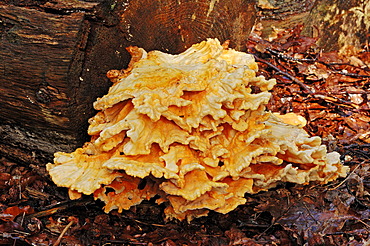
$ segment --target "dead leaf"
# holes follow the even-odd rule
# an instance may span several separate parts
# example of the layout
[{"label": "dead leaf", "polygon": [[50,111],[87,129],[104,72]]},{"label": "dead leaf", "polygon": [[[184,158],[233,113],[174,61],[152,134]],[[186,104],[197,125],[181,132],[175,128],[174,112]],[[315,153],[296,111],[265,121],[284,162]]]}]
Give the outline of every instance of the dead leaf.
[{"label": "dead leaf", "polygon": [[34,213],[34,209],[28,205],[24,207],[22,207],[14,206],[6,208],[0,215],[0,219],[4,221],[13,221],[18,215],[23,214],[25,215]]}]

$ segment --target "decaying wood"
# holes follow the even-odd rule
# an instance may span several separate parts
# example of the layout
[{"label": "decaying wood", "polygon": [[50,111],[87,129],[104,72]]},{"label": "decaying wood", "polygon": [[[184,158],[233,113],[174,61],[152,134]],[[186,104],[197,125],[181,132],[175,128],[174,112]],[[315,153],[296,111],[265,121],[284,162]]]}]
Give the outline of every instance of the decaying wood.
[{"label": "decaying wood", "polygon": [[242,49],[254,22],[255,17],[254,0],[221,1],[215,0],[174,0],[158,1],[140,0],[136,1],[120,0],[115,1],[103,0],[91,0],[87,2],[71,0],[40,1],[36,0],[17,1],[7,0],[0,5],[0,154],[28,163],[44,163],[51,160],[55,151],[71,151],[85,142],[86,137],[87,120],[95,113],[92,106],[97,97],[104,95],[111,84],[106,77],[106,72],[112,69],[123,69],[131,58],[125,48],[131,45],[137,45],[149,50],[157,49],[177,53],[192,45],[209,37],[216,37],[223,41],[230,39],[236,48]]},{"label": "decaying wood", "polygon": [[263,26],[263,31],[264,37],[270,36],[274,29],[287,29],[292,28],[298,25],[304,25],[309,14],[312,9],[317,1],[317,0],[258,0],[257,7],[259,11],[258,17]]},{"label": "decaying wood", "polygon": [[0,150],[1,154],[9,156],[25,162],[42,162],[51,158],[53,153],[58,150],[69,151],[83,143],[85,139],[87,119],[93,115],[92,102],[99,96],[105,93],[110,84],[105,75],[106,71],[113,68],[121,68],[126,65],[129,59],[125,47],[121,46],[122,35],[118,28],[111,27],[106,24],[108,14],[96,3],[86,3],[75,1],[55,1],[54,4],[46,3],[37,7],[19,6],[0,4]]},{"label": "decaying wood", "polygon": [[255,4],[255,0],[200,0],[196,1],[192,0],[165,0],[161,1],[143,0],[129,2],[121,17],[121,28],[126,35],[127,39],[132,41],[134,44],[149,50],[157,49],[171,53],[180,53],[193,44],[202,41],[207,38],[217,38],[222,42],[227,40],[231,40],[231,45],[239,50],[244,49],[246,40],[254,24],[256,16]]},{"label": "decaying wood", "polygon": [[343,53],[356,53],[362,50],[367,46],[368,47],[370,39],[370,0],[349,0],[345,1],[337,0],[319,0],[315,5],[305,23],[305,28],[303,34],[309,35],[318,38],[317,46],[326,51],[330,51],[339,50]]},{"label": "decaying wood", "polygon": [[332,51],[339,50],[344,53],[354,53],[368,47],[370,38],[370,0],[348,0],[344,1],[340,0],[307,0],[303,1],[295,0],[258,0],[258,5],[260,22],[263,24],[265,37],[269,36],[276,29],[283,28],[281,29],[292,28],[298,25],[304,25],[302,34],[310,37],[314,37],[318,39],[317,43],[319,48],[325,51]]},{"label": "decaying wood", "polygon": [[44,163],[51,160],[53,153],[57,151],[70,151],[83,144],[87,138],[86,133],[87,121],[95,112],[92,106],[97,97],[104,95],[111,84],[106,77],[106,72],[112,69],[120,69],[126,66],[130,58],[125,48],[131,45],[141,46],[147,50],[157,49],[172,53],[179,53],[194,44],[207,38],[218,37],[220,41],[231,40],[231,46],[239,50],[244,50],[244,44],[254,23],[257,10],[266,36],[274,32],[274,28],[291,28],[298,24],[304,24],[304,33],[318,38],[319,47],[325,50],[344,48],[344,52],[352,49],[357,50],[368,46],[370,28],[369,19],[370,0],[329,1],[325,0],[222,0],[163,0],[159,1],[141,0],[88,0],[84,1],[72,0],[4,0],[0,4],[0,154],[28,163]]}]

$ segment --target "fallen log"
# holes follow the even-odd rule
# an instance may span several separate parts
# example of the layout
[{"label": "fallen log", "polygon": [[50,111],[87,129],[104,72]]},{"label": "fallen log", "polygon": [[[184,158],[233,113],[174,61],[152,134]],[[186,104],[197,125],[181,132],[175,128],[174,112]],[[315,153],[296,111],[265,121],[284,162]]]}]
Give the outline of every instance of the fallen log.
[{"label": "fallen log", "polygon": [[279,28],[291,28],[298,24],[304,25],[303,34],[317,38],[319,47],[326,51],[341,49],[342,53],[349,54],[360,51],[368,46],[369,20],[367,13],[370,5],[370,1],[336,1],[318,0],[293,1],[255,0],[164,0],[160,1],[140,0],[135,1],[123,0],[89,0],[85,1],[67,0],[23,0],[4,0],[0,5],[0,154],[26,163],[44,163],[51,160],[55,151],[71,151],[80,146],[89,138],[86,134],[87,120],[96,113],[91,105],[97,98],[105,94],[111,84],[106,77],[106,72],[112,69],[123,69],[130,59],[126,47],[133,45],[142,47],[148,51],[156,49],[172,53],[180,53],[193,44],[208,38],[219,38],[221,42],[231,40],[231,47],[244,51],[244,44],[257,17],[265,27],[263,32],[267,36]]},{"label": "fallen log", "polygon": [[204,0],[128,1],[124,0],[112,1],[107,0],[79,1],[70,0],[44,1],[35,0],[17,1],[7,0],[0,4],[0,154],[21,162],[41,164],[51,160],[55,151],[71,151],[85,142],[87,138],[86,133],[87,121],[95,112],[92,106],[97,97],[104,95],[111,84],[106,77],[106,72],[112,69],[123,69],[131,58],[125,48],[131,45],[137,45],[149,50],[158,49],[177,53],[206,38],[217,37],[223,42],[230,39],[235,48],[242,49],[255,20],[254,0],[221,1],[213,0]]},{"label": "fallen log", "polygon": [[18,159],[24,162],[41,162],[51,158],[53,152],[60,150],[71,150],[84,141],[86,122],[93,113],[92,103],[96,97],[106,92],[109,83],[105,77],[106,71],[113,68],[120,68],[126,64],[125,48],[121,46],[119,29],[104,25],[104,19],[100,21],[94,12],[98,3],[74,3],[52,5],[47,3],[42,5],[30,6],[0,5],[0,58],[1,62],[0,71],[0,105],[0,144],[1,154]]}]

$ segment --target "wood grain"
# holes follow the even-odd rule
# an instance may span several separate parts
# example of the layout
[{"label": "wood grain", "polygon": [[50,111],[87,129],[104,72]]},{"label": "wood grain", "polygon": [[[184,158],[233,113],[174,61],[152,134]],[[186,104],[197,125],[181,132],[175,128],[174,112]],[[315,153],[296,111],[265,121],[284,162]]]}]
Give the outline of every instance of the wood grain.
[{"label": "wood grain", "polygon": [[69,152],[82,145],[88,138],[86,132],[88,119],[96,113],[92,106],[96,98],[105,94],[111,84],[106,77],[107,70],[122,69],[128,64],[130,57],[125,48],[131,45],[137,45],[149,50],[158,49],[173,53],[181,52],[191,45],[210,37],[216,37],[223,41],[230,39],[236,48],[241,49],[254,23],[255,13],[254,0],[224,0],[163,0],[159,1],[139,0],[132,1],[124,0],[91,0],[87,2],[72,0],[29,0],[21,1],[7,0],[0,5],[0,155],[5,155],[18,161],[29,163],[45,163],[51,160],[54,152],[59,151]]},{"label": "wood grain", "polygon": [[[27,162],[41,162],[51,159],[55,151],[70,151],[79,146],[87,139],[86,133],[87,121],[94,113],[92,104],[98,96],[104,95],[111,84],[106,77],[106,72],[111,69],[120,69],[128,64],[129,56],[122,43],[123,36],[119,28],[109,25],[109,14],[104,13],[103,5],[96,14],[97,3],[82,4],[77,1],[55,1],[53,5],[46,3],[35,8],[19,6],[0,4],[0,144],[0,153]],[[75,7],[72,2],[78,3]]]},{"label": "wood grain", "polygon": [[231,40],[231,44],[238,50],[242,50],[254,23],[256,17],[255,0],[200,0],[196,1],[192,0],[163,0],[159,1],[143,0],[129,2],[121,17],[121,28],[126,35],[126,39],[130,41],[133,45],[143,47],[147,50],[157,49],[171,53],[180,53],[193,44],[201,41],[207,38],[217,38],[222,42],[227,40]]}]

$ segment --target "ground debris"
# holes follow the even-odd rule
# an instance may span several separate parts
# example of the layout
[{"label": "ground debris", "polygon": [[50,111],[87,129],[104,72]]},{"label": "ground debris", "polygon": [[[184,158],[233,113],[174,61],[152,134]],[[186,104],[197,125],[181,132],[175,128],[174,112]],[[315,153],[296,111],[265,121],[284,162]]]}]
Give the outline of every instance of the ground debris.
[{"label": "ground debris", "polygon": [[300,35],[301,27],[297,26],[295,29],[282,31],[271,41],[263,40],[259,35],[258,29],[254,32],[247,44],[247,49],[249,53],[253,54],[260,63],[260,73],[268,78],[276,78],[278,83],[273,92],[273,97],[269,105],[269,110],[283,114],[293,112],[303,116],[309,121],[306,129],[310,134],[325,137],[334,137],[338,143],[347,145],[357,141],[370,143],[370,137],[370,53],[364,51],[357,56],[343,57],[335,52],[323,53],[315,46],[314,39],[304,37]]}]

